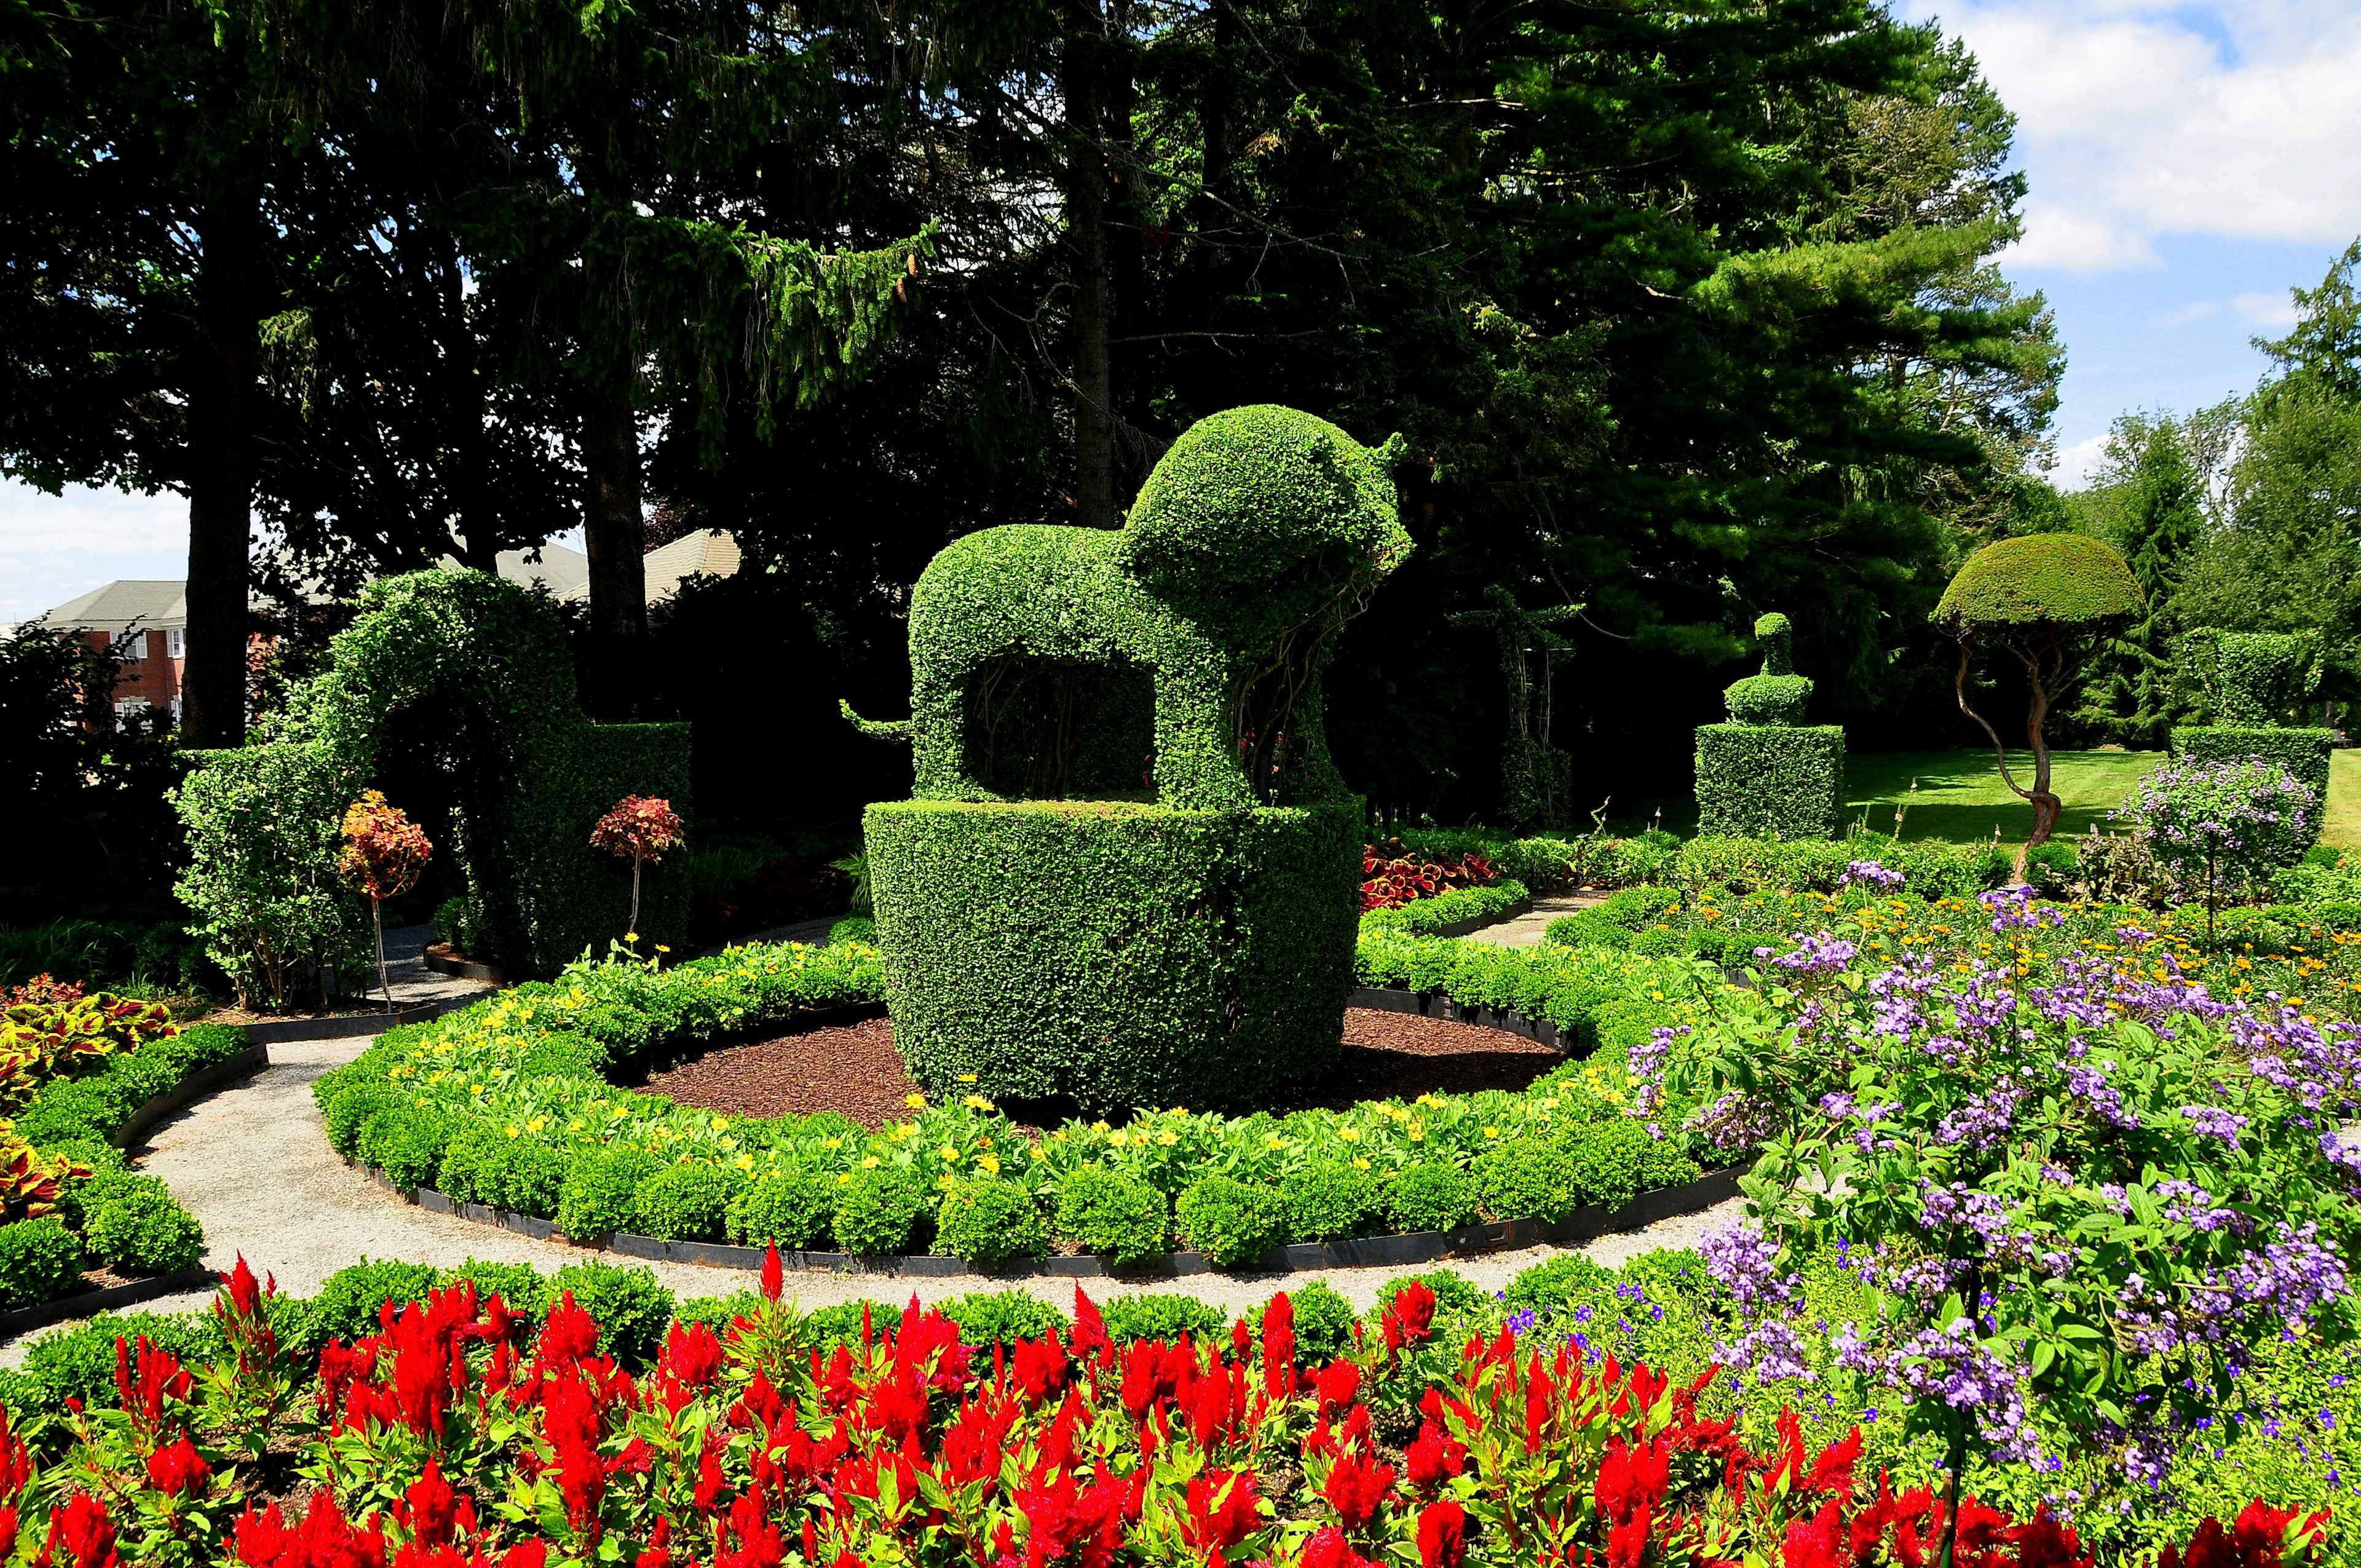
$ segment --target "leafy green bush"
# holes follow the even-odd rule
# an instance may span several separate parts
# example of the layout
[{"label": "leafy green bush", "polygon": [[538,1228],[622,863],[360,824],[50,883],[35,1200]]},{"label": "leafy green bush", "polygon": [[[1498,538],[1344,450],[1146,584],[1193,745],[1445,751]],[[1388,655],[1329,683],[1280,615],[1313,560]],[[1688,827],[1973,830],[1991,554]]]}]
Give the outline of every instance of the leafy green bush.
[{"label": "leafy green bush", "polygon": [[1019,1289],[988,1293],[974,1293],[939,1302],[939,1310],[959,1327],[962,1343],[978,1349],[1038,1337],[1054,1329],[1065,1329],[1069,1321],[1063,1312]]},{"label": "leafy green bush", "polygon": [[1340,1161],[1314,1161],[1288,1171],[1279,1184],[1277,1201],[1290,1242],[1313,1243],[1361,1235],[1373,1230],[1386,1199],[1385,1184],[1374,1171]]},{"label": "leafy green bush", "polygon": [[1141,1294],[1113,1297],[1100,1305],[1109,1338],[1119,1343],[1153,1340],[1171,1343],[1186,1335],[1203,1341],[1213,1341],[1227,1333],[1231,1317],[1220,1308],[1182,1294]]},{"label": "leafy green bush", "polygon": [[1408,1167],[1394,1176],[1387,1192],[1386,1205],[1390,1227],[1397,1233],[1451,1231],[1476,1219],[1477,1205],[1476,1185],[1468,1172],[1453,1164],[1429,1163]]},{"label": "leafy green bush", "polygon": [[1841,813],[1844,784],[1844,732],[1841,727],[1786,727],[1726,723],[1699,726],[1697,731],[1696,783],[1700,834],[1750,836],[1773,839],[1823,839],[1837,831]]},{"label": "leafy green bush", "polygon": [[83,1248],[92,1258],[119,1274],[146,1276],[172,1273],[195,1267],[203,1259],[204,1239],[201,1223],[174,1199],[160,1179],[137,1175],[119,1175],[91,1183],[83,1191]]},{"label": "leafy green bush", "polygon": [[[2229,762],[2257,757],[2282,764],[2310,791],[2313,803],[2326,802],[2335,732],[2325,729],[2217,725],[2174,727],[2169,739],[2175,761],[2188,763]],[[2316,807],[2309,814],[2309,827],[2300,843],[2308,847],[2319,835],[2323,813]]]},{"label": "leafy green bush", "polygon": [[1049,1244],[1048,1228],[1028,1190],[1011,1179],[986,1177],[960,1179],[945,1193],[938,1219],[938,1245],[946,1254],[985,1266],[1046,1255]]},{"label": "leafy green bush", "polygon": [[1651,1299],[1661,1303],[1675,1299],[1704,1300],[1723,1293],[1723,1288],[1712,1278],[1700,1254],[1690,1248],[1664,1248],[1641,1254],[1626,1261],[1620,1273],[1625,1281],[1639,1286]]},{"label": "leafy green bush", "polygon": [[832,1176],[800,1167],[791,1166],[763,1173],[732,1198],[727,1218],[730,1236],[741,1244],[758,1245],[773,1243],[788,1251],[817,1248],[827,1235],[837,1203],[838,1186]]},{"label": "leafy green bush", "polygon": [[1554,1312],[1569,1297],[1600,1290],[1613,1284],[1614,1273],[1581,1254],[1566,1254],[1520,1271],[1511,1279],[1504,1293],[1504,1305],[1510,1310],[1533,1310],[1545,1315]]},{"label": "leafy green bush", "polygon": [[1559,1143],[1535,1138],[1507,1139],[1479,1157],[1471,1168],[1482,1210],[1496,1220],[1533,1219],[1547,1222],[1558,1221],[1582,1205],[1583,1199],[1576,1184],[1573,1155]]},{"label": "leafy green bush", "polygon": [[1312,1365],[1334,1361],[1350,1346],[1353,1328],[1359,1317],[1348,1300],[1324,1281],[1315,1279],[1289,1290],[1300,1357]]},{"label": "leafy green bush", "polygon": [[1628,1202],[1642,1190],[1642,1173],[1647,1159],[1656,1142],[1638,1120],[1618,1119],[1587,1125],[1572,1138],[1569,1151],[1572,1179],[1584,1202],[1613,1207]]},{"label": "leafy green bush", "polygon": [[765,1304],[758,1292],[742,1290],[725,1296],[691,1298],[677,1301],[674,1310],[675,1321],[685,1325],[701,1324],[724,1340],[733,1321],[740,1317],[752,1317]]},{"label": "leafy green bush", "polygon": [[673,1317],[674,1297],[647,1267],[611,1265],[593,1259],[560,1267],[550,1284],[550,1296],[554,1301],[570,1289],[576,1302],[599,1324],[598,1348],[636,1370],[652,1365]]},{"label": "leafy green bush", "polygon": [[312,1353],[334,1339],[347,1343],[380,1332],[382,1309],[390,1303],[397,1311],[408,1302],[424,1300],[437,1281],[437,1269],[428,1265],[366,1258],[331,1275],[309,1303],[304,1324],[305,1351]]},{"label": "leafy green bush", "polygon": [[448,1288],[463,1283],[474,1283],[479,1299],[498,1294],[509,1309],[537,1321],[544,1316],[553,1297],[550,1280],[529,1265],[483,1261],[470,1258],[457,1266],[438,1270],[434,1280],[434,1288]]},{"label": "leafy green bush", "polygon": [[434,1111],[408,1105],[390,1105],[372,1115],[363,1128],[358,1141],[361,1160],[380,1168],[388,1181],[408,1193],[434,1184],[445,1151],[460,1125],[456,1120]]},{"label": "leafy green bush", "polygon": [[1395,908],[1368,911],[1361,918],[1362,932],[1387,931],[1408,935],[1432,935],[1464,920],[1498,921],[1530,900],[1529,889],[1520,882],[1506,880],[1493,885],[1449,890]]},{"label": "leafy green bush", "polygon": [[1228,1267],[1252,1264],[1287,1239],[1287,1222],[1274,1191],[1266,1186],[1251,1186],[1226,1176],[1216,1175],[1203,1179],[1183,1190],[1178,1204],[1178,1223],[1191,1247],[1219,1266]]},{"label": "leafy green bush", "polygon": [[1058,1196],[1057,1234],[1117,1266],[1127,1266],[1165,1254],[1169,1249],[1171,1212],[1163,1193],[1131,1172],[1088,1166],[1067,1179]]},{"label": "leafy green bush", "polygon": [[593,1243],[631,1229],[639,1217],[640,1190],[664,1167],[654,1152],[638,1146],[619,1143],[594,1150],[574,1160],[560,1188],[555,1218],[558,1228],[569,1238]]},{"label": "leafy green bush", "polygon": [[660,1240],[720,1240],[731,1203],[744,1188],[743,1176],[732,1166],[686,1161],[664,1168],[644,1183],[639,1192],[635,1222],[641,1234]]},{"label": "leafy green bush", "polygon": [[80,1398],[90,1409],[115,1409],[119,1405],[115,1377],[117,1337],[136,1345],[142,1337],[192,1366],[220,1354],[224,1346],[211,1317],[205,1313],[99,1312],[85,1322],[62,1329],[34,1341],[25,1354],[24,1370],[40,1387],[53,1409],[69,1398]]},{"label": "leafy green bush", "polygon": [[900,1254],[909,1250],[915,1227],[926,1207],[926,1191],[914,1176],[895,1168],[882,1167],[854,1170],[840,1181],[832,1226],[838,1243],[845,1252],[874,1255]]},{"label": "leafy green bush", "polygon": [[487,1173],[503,1155],[507,1140],[498,1127],[487,1122],[476,1122],[460,1128],[446,1144],[434,1187],[455,1202],[497,1204],[499,1193],[497,1179],[487,1184]]},{"label": "leafy green bush", "polygon": [[59,1218],[53,1216],[0,1225],[0,1309],[16,1309],[62,1296],[79,1280],[82,1259],[82,1244]]}]

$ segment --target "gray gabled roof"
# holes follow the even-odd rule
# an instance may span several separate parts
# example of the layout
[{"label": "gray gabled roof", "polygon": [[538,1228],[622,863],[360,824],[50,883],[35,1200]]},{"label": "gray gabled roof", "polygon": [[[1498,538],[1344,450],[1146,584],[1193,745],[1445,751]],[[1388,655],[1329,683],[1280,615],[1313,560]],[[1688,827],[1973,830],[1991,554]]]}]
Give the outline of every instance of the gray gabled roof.
[{"label": "gray gabled roof", "polygon": [[137,628],[140,630],[182,630],[188,624],[183,580],[119,580],[103,586],[37,618],[31,623],[65,628],[123,631]]}]

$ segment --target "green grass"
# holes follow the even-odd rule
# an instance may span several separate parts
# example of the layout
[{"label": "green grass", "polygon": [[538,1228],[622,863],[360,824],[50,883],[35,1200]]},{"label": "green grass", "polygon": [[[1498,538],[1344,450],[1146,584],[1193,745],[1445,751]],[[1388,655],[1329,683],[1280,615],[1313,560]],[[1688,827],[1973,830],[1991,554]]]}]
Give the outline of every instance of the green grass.
[{"label": "green grass", "polygon": [[2343,850],[2361,849],[2361,750],[2340,750],[2332,753],[2330,782],[2323,828],[2322,842]]},{"label": "green grass", "polygon": [[[2008,790],[1989,751],[1941,751],[1865,754],[1848,757],[1846,826],[1863,820],[1871,832],[1892,832],[1895,807],[1907,802],[1901,836],[1964,843],[1991,840],[1997,827],[2003,843],[2021,843],[2031,832],[2032,808]],[[2053,751],[2051,787],[2067,804],[2057,831],[2061,836],[2085,832],[2122,801],[2138,778],[2166,760],[2161,751]],[[2020,784],[2030,784],[2031,752],[2011,751],[2008,761]]]}]

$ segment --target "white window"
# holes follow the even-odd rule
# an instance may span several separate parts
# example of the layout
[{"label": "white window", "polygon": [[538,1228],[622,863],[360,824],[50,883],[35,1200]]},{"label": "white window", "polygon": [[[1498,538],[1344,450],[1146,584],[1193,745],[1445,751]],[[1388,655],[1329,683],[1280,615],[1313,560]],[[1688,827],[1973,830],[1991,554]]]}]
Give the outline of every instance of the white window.
[{"label": "white window", "polygon": [[116,648],[126,650],[126,656],[132,661],[143,660],[148,656],[148,632],[137,630],[117,633],[114,639]]},{"label": "white window", "polygon": [[181,658],[184,656],[184,632],[180,630],[168,630],[165,634],[166,638],[166,653],[169,658]]}]

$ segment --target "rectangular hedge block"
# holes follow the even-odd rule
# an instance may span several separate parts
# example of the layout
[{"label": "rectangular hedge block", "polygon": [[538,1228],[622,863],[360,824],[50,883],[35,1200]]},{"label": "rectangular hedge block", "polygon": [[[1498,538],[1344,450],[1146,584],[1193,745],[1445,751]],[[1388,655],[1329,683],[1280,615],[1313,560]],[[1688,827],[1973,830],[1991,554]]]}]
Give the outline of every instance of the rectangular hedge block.
[{"label": "rectangular hedge block", "polygon": [[2179,761],[2220,762],[2257,756],[2282,762],[2315,793],[2314,833],[2325,811],[2334,732],[2328,729],[2220,725],[2174,727],[2169,737],[2172,754]]},{"label": "rectangular hedge block", "polygon": [[863,823],[895,1039],[915,1077],[932,1091],[1027,1098],[1070,1095],[1092,1109],[1237,1106],[1331,1064],[1341,1046],[1344,1006],[1353,987],[1362,816],[1358,803],[1215,812],[1115,802],[979,803],[909,801],[870,805]]},{"label": "rectangular hedge block", "polygon": [[1830,837],[1839,828],[1843,798],[1845,736],[1842,727],[1774,727],[1721,723],[1697,729],[1696,795],[1699,807],[1698,835],[1786,839]]}]

